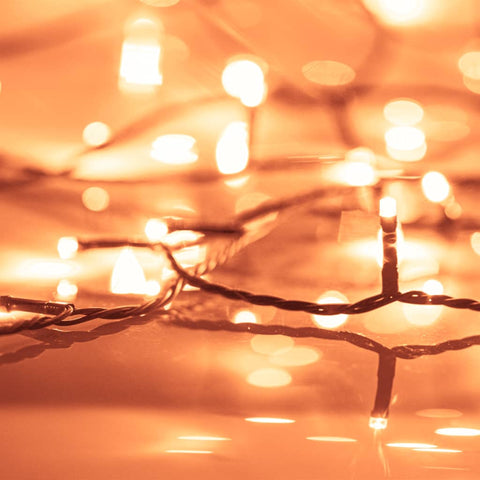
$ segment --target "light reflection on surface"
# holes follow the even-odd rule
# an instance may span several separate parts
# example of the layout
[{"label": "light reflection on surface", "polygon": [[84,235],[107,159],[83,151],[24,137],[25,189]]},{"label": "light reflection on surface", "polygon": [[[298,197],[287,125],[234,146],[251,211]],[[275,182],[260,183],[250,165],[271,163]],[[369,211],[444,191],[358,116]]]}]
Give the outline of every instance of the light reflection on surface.
[{"label": "light reflection on surface", "polygon": [[473,428],[459,427],[447,427],[445,428],[440,428],[434,431],[436,434],[448,436],[463,436],[467,437],[480,436],[480,429]]},{"label": "light reflection on surface", "polygon": [[181,454],[212,454],[213,452],[214,451],[204,450],[192,450],[176,449],[173,449],[169,450],[165,450],[166,453]]},{"label": "light reflection on surface", "polygon": [[174,165],[185,165],[195,163],[198,159],[198,155],[195,151],[196,139],[188,135],[178,134],[169,134],[158,137],[153,143],[150,154],[153,159],[165,164]]},{"label": "light reflection on surface", "polygon": [[462,412],[454,409],[435,408],[431,409],[425,409],[417,411],[416,415],[423,417],[432,418],[456,418],[462,416]]},{"label": "light reflection on surface", "polygon": [[290,424],[295,423],[294,419],[283,418],[269,417],[247,417],[249,418],[245,418],[245,421],[254,423],[271,424]]},{"label": "light reflection on surface", "polygon": [[99,212],[105,210],[108,206],[110,202],[110,197],[107,191],[100,187],[88,187],[82,194],[82,201],[84,205],[87,209],[92,211]]},{"label": "light reflection on surface", "polygon": [[268,355],[277,355],[285,353],[292,349],[294,345],[294,341],[292,338],[282,335],[255,335],[250,341],[251,349],[257,353]]},{"label": "light reflection on surface", "polygon": [[282,369],[272,368],[263,368],[254,371],[247,376],[247,382],[254,386],[266,388],[274,388],[286,386],[292,382],[292,378],[290,374],[286,371]]},{"label": "light reflection on surface", "polygon": [[346,437],[330,436],[312,436],[310,437],[306,437],[307,439],[308,440],[320,442],[324,442],[343,443],[350,443],[357,442],[357,440],[353,438]]},{"label": "light reflection on surface", "polygon": [[397,126],[389,129],[385,134],[385,139],[387,151],[392,158],[396,160],[409,162],[410,161],[417,161],[423,158],[426,152],[425,133],[417,127],[407,126]]},{"label": "light reflection on surface", "polygon": [[419,452],[424,452],[443,453],[460,453],[463,451],[461,450],[456,449],[438,448],[415,448],[412,450]]},{"label": "light reflection on surface", "polygon": [[386,119],[393,124],[396,125],[412,126],[418,123],[422,120],[424,113],[423,109],[418,102],[408,99],[397,99],[399,100],[394,100],[386,104],[383,111]]},{"label": "light reflection on surface", "polygon": [[318,352],[312,348],[306,347],[300,347],[294,346],[290,351],[283,353],[271,356],[269,360],[273,364],[281,366],[302,366],[311,364],[316,362],[319,360],[320,356]]},{"label": "light reflection on surface", "polygon": [[400,443],[387,443],[387,446],[394,448],[418,449],[422,448],[423,449],[430,449],[437,448],[437,446],[433,444],[421,443],[420,443],[398,442]]},{"label": "light reflection on surface", "polygon": [[233,323],[239,324],[240,323],[257,323],[257,318],[253,311],[247,310],[239,310],[234,314],[233,319]]},{"label": "light reflection on surface", "polygon": [[227,441],[231,440],[230,438],[226,437],[208,436],[204,436],[198,435],[199,436],[193,435],[195,436],[182,436],[176,437],[180,440],[204,441]]}]

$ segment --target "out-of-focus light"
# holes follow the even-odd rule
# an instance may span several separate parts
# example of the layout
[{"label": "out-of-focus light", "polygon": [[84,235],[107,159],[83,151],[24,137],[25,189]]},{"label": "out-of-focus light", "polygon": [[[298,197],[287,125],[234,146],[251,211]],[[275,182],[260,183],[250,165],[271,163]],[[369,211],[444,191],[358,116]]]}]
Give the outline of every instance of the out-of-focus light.
[{"label": "out-of-focus light", "polygon": [[178,4],[180,0],[141,0],[141,2],[147,5],[157,7],[167,7],[172,6]]},{"label": "out-of-focus light", "polygon": [[433,409],[425,409],[417,411],[416,415],[423,417],[432,418],[456,418],[462,416],[462,412],[454,409],[435,408]]},{"label": "out-of-focus light", "polygon": [[371,165],[374,165],[376,161],[376,156],[374,152],[370,149],[366,147],[357,147],[347,151],[345,155],[345,160],[348,162],[360,162]]},{"label": "out-of-focus light", "polygon": [[434,431],[437,434],[447,436],[468,436],[466,437],[480,436],[480,429],[473,428],[455,427],[449,427],[447,428],[440,428]]},{"label": "out-of-focus light", "polygon": [[78,250],[79,245],[77,239],[74,237],[61,237],[58,241],[57,246],[57,250],[59,255],[61,259],[69,259],[74,258]]},{"label": "out-of-focus light", "polygon": [[250,418],[245,418],[245,421],[253,423],[274,424],[290,424],[295,423],[294,419],[281,418],[269,417],[248,417]]},{"label": "out-of-focus light", "polygon": [[116,262],[111,276],[110,287],[110,291],[115,294],[137,294],[141,295],[145,294],[147,289],[144,271],[130,248],[123,249]]},{"label": "out-of-focus light", "polygon": [[209,436],[204,436],[200,435],[200,436],[195,435],[193,436],[182,436],[176,437],[180,440],[202,441],[229,441],[232,439],[227,437]]},{"label": "out-of-focus light", "polygon": [[282,369],[272,368],[262,368],[264,369],[259,369],[252,372],[248,375],[247,380],[248,383],[254,386],[265,388],[276,388],[285,386],[291,383],[292,379],[291,375],[286,371]]},{"label": "out-of-focus light", "polygon": [[422,179],[421,183],[423,192],[426,198],[432,202],[437,203],[441,202],[447,199],[450,193],[450,186],[447,180],[444,175],[438,172],[431,171],[425,174]]},{"label": "out-of-focus light", "polygon": [[456,449],[436,448],[415,448],[414,451],[425,452],[444,453],[460,453],[463,451],[461,450]]},{"label": "out-of-focus light", "polygon": [[[313,320],[322,328],[336,328],[340,326],[346,322],[348,315],[346,314],[338,314],[336,315],[312,315]],[[328,291],[323,294],[317,299],[317,303],[322,304],[337,304],[348,303],[348,299],[344,295],[337,291]]]},{"label": "out-of-focus light", "polygon": [[168,226],[166,222],[160,219],[155,218],[151,218],[146,222],[144,232],[145,230],[145,234],[150,242],[158,242],[162,240],[168,233]]},{"label": "out-of-focus light", "polygon": [[388,218],[393,217],[397,215],[397,209],[396,200],[392,197],[388,197],[388,196],[380,199],[379,205],[379,213],[381,217]]},{"label": "out-of-focus light", "polygon": [[[409,323],[418,326],[425,326],[433,324],[440,316],[443,311],[443,306],[439,305],[417,305],[404,303],[401,307],[406,318]],[[422,286],[421,290],[429,295],[441,295],[444,291],[443,285],[437,280],[433,279],[429,279]]]},{"label": "out-of-focus light", "polygon": [[312,61],[306,64],[302,67],[302,72],[305,78],[313,83],[325,86],[340,86],[349,84],[355,79],[355,71],[348,65],[340,62],[328,60],[315,60],[317,61]]},{"label": "out-of-focus light", "polygon": [[270,357],[270,362],[276,365],[281,366],[289,367],[296,366],[302,366],[314,363],[319,360],[320,356],[317,351],[311,348],[307,347],[293,347],[291,350],[285,353],[276,355]]},{"label": "out-of-focus light", "polygon": [[148,296],[153,297],[157,296],[160,292],[161,290],[161,286],[159,282],[155,280],[150,280],[146,282],[145,287],[144,293]]},{"label": "out-of-focus light", "polygon": [[88,187],[82,194],[82,202],[86,208],[92,211],[99,212],[104,210],[108,207],[110,200],[109,194],[105,189],[98,187]]},{"label": "out-of-focus light", "polygon": [[451,199],[450,199],[445,207],[445,215],[450,219],[454,220],[458,219],[462,216],[463,210],[460,204],[456,202],[454,198],[452,196]]},{"label": "out-of-focus light", "polygon": [[290,337],[282,335],[255,335],[250,341],[251,349],[257,353],[268,355],[276,355],[285,353],[292,349],[294,345],[294,340]]},{"label": "out-of-focus light", "polygon": [[247,124],[244,122],[231,122],[224,130],[216,145],[216,159],[218,170],[223,174],[235,174],[244,170],[247,166],[249,158],[248,135]]},{"label": "out-of-focus light", "polygon": [[471,235],[470,239],[471,245],[474,252],[478,255],[480,255],[480,232],[475,232]]},{"label": "out-of-focus light", "polygon": [[437,280],[433,279],[428,279],[424,284],[421,290],[429,295],[440,295],[444,293],[444,288],[441,282]]},{"label": "out-of-focus light", "polygon": [[131,24],[128,34],[123,42],[119,75],[120,77],[120,88],[123,90],[128,90],[128,86],[138,86],[149,87],[145,91],[163,83],[163,76],[161,72],[161,62],[162,54],[161,37],[162,29],[159,24],[149,19],[141,18]]},{"label": "out-of-focus light", "polygon": [[388,419],[383,417],[370,417],[369,422],[369,427],[375,430],[383,430],[387,428],[388,423]]},{"label": "out-of-focus light", "polygon": [[386,22],[391,24],[395,24],[399,25],[412,23],[420,19],[425,10],[425,0],[363,0],[365,5],[374,13],[376,14]]},{"label": "out-of-focus light", "polygon": [[431,448],[429,449],[437,448],[437,446],[433,444],[421,443],[417,443],[401,442],[399,443],[387,443],[387,446],[394,448],[409,448],[407,449]]},{"label": "out-of-focus light", "polygon": [[213,452],[214,451],[206,450],[194,450],[176,449],[168,449],[170,450],[165,450],[166,453],[179,454],[212,454]]},{"label": "out-of-focus light", "polygon": [[402,99],[398,99],[390,102],[385,105],[383,112],[386,119],[393,124],[399,126],[412,126],[418,123],[422,120],[424,113],[423,109],[420,104],[412,100]]},{"label": "out-of-focus light", "polygon": [[464,75],[463,78],[463,82],[466,88],[472,92],[478,94],[480,94],[480,79],[474,78],[469,77]]},{"label": "out-of-focus light", "polygon": [[233,319],[233,323],[237,324],[244,323],[257,323],[257,318],[254,312],[253,312],[249,310],[239,310],[234,314]]},{"label": "out-of-focus light", "polygon": [[74,300],[78,292],[78,288],[76,284],[72,283],[66,279],[61,279],[57,286],[57,298],[60,300],[69,301]]},{"label": "out-of-focus light", "polygon": [[18,270],[21,277],[32,278],[41,280],[46,279],[61,279],[72,275],[76,269],[74,264],[60,260],[52,259],[37,259],[24,262],[19,265]]},{"label": "out-of-focus light", "polygon": [[91,146],[99,146],[103,145],[109,141],[111,137],[111,132],[110,127],[106,124],[102,122],[97,121],[89,124],[84,128],[82,136],[85,144]]},{"label": "out-of-focus light", "polygon": [[337,164],[335,170],[336,176],[340,182],[353,186],[366,186],[374,184],[376,179],[375,172],[372,166],[366,163],[358,161],[349,161]]},{"label": "out-of-focus light", "polygon": [[393,159],[401,161],[417,161],[423,158],[427,150],[425,139],[425,135],[423,131],[416,127],[408,126],[395,126],[386,131],[385,136],[387,151]]},{"label": "out-of-focus light", "polygon": [[239,59],[230,61],[222,72],[222,83],[226,92],[232,96],[240,99],[243,104],[248,107],[255,107],[261,104],[265,97],[266,91],[264,72],[259,64],[251,60],[245,59]]},{"label": "out-of-focus light", "polygon": [[313,436],[305,438],[308,440],[320,442],[345,443],[352,443],[357,442],[357,440],[353,438],[346,437],[330,436]]},{"label": "out-of-focus light", "polygon": [[194,163],[198,160],[198,154],[195,152],[196,140],[192,137],[188,135],[178,134],[169,134],[158,137],[153,143],[150,154],[153,159],[166,164],[177,165],[182,165]]},{"label": "out-of-focus light", "polygon": [[462,74],[470,79],[480,80],[480,51],[469,51],[464,54],[459,58],[458,63],[458,67]]}]

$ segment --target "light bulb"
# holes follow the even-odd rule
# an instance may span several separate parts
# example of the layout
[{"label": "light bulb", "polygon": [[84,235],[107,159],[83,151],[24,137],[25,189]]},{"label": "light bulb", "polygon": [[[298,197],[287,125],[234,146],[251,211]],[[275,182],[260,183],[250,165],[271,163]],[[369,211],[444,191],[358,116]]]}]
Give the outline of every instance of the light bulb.
[{"label": "light bulb", "polygon": [[220,138],[217,143],[216,148],[216,159],[218,170],[223,174],[234,174],[243,171],[247,166],[249,158],[248,135],[247,126],[245,122],[231,122],[223,131]]},{"label": "light bulb", "polygon": [[375,417],[371,416],[369,420],[369,427],[375,430],[383,430],[387,428],[388,423],[388,419],[383,417]]},{"label": "light bulb", "polygon": [[182,165],[194,163],[198,160],[198,155],[195,151],[196,143],[196,139],[188,135],[178,134],[169,134],[158,137],[153,143],[150,155],[154,159],[165,164],[178,165]]},{"label": "light bulb", "polygon": [[380,200],[380,216],[386,218],[388,218],[396,216],[397,214],[396,200],[392,197],[385,197]]},{"label": "light bulb", "polygon": [[61,259],[69,259],[74,258],[78,250],[79,245],[77,239],[74,237],[61,237],[58,241],[57,246],[57,250]]},{"label": "light bulb", "polygon": [[422,185],[422,189],[426,198],[432,202],[437,203],[442,202],[447,199],[450,193],[450,186],[445,176],[441,173],[432,171],[425,174],[422,179],[421,183]]}]

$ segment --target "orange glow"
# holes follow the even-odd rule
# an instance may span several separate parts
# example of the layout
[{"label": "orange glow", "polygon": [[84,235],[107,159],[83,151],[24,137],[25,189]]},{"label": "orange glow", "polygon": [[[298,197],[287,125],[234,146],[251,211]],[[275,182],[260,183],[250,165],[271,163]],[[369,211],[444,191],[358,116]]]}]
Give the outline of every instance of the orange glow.
[{"label": "orange glow", "polygon": [[440,428],[434,431],[436,434],[448,436],[468,436],[466,437],[480,436],[480,429],[473,428],[455,427],[449,428]]},{"label": "orange glow", "polygon": [[397,207],[396,200],[392,197],[388,197],[388,196],[381,199],[380,198],[379,207],[379,213],[381,217],[388,218],[395,217],[397,214]]},{"label": "orange glow", "polygon": [[311,437],[306,437],[307,440],[315,441],[320,442],[324,442],[343,443],[352,443],[357,442],[357,440],[353,438],[346,437],[328,436],[313,436]]},{"label": "orange glow", "polygon": [[160,219],[154,218],[150,218],[146,223],[144,230],[147,237],[150,242],[158,242],[163,240],[168,233],[168,226],[166,222]]},{"label": "orange glow", "polygon": [[286,371],[282,369],[272,368],[264,368],[256,370],[248,375],[247,380],[248,383],[254,386],[265,388],[273,388],[282,387],[287,385],[291,383],[292,379],[291,375]]},{"label": "orange glow", "polygon": [[295,423],[295,420],[291,419],[284,418],[266,417],[248,417],[250,418],[245,418],[245,421],[254,423],[273,424],[290,424]]},{"label": "orange glow", "polygon": [[386,104],[383,111],[386,119],[393,124],[399,126],[411,126],[417,124],[422,120],[424,113],[423,109],[420,104],[412,100],[402,99],[394,100]]},{"label": "orange glow", "polygon": [[110,200],[109,194],[105,189],[98,187],[88,187],[82,194],[82,202],[86,208],[92,211],[99,212],[104,210],[108,207]]},{"label": "orange glow", "polygon": [[207,436],[179,436],[178,439],[181,440],[203,441],[230,441],[231,439],[227,437]]},{"label": "orange glow", "polygon": [[72,283],[65,279],[61,279],[57,286],[57,299],[66,301],[70,301],[74,300],[78,292],[78,288],[76,284]]},{"label": "orange glow", "polygon": [[432,418],[456,418],[462,416],[462,412],[452,409],[434,408],[436,409],[427,409],[421,410],[416,412],[416,415],[423,417]]},{"label": "orange glow", "polygon": [[450,193],[450,186],[447,180],[444,175],[438,172],[431,171],[424,175],[421,182],[423,192],[426,198],[432,202],[437,203],[441,202],[447,199]]},{"label": "orange glow", "polygon": [[436,448],[415,448],[414,451],[425,452],[444,453],[460,453],[463,451],[461,450],[456,449]]},{"label": "orange glow", "polygon": [[233,319],[233,323],[237,324],[244,323],[257,323],[257,319],[255,314],[252,311],[248,310],[238,310],[234,315]]},{"label": "orange glow", "polygon": [[282,354],[275,355],[270,357],[270,362],[276,365],[289,367],[296,366],[302,366],[314,363],[319,360],[320,356],[317,351],[311,348],[307,347],[294,347],[290,350]]},{"label": "orange glow", "polygon": [[[313,320],[322,328],[336,328],[344,324],[348,318],[348,314],[340,314],[336,315],[312,315]],[[317,299],[317,303],[322,304],[339,304],[348,303],[348,299],[344,295],[339,292],[335,291],[328,291],[323,294]]]},{"label": "orange glow", "polygon": [[176,449],[174,450],[165,450],[166,453],[179,454],[212,454],[213,452],[214,451],[204,450],[192,450]]},{"label": "orange glow", "polygon": [[78,250],[78,240],[74,237],[61,237],[58,241],[57,246],[57,250],[61,259],[69,259],[74,258]]},{"label": "orange glow", "polygon": [[103,145],[109,141],[111,136],[111,131],[109,126],[102,122],[97,121],[89,124],[84,128],[83,133],[83,140],[86,145],[91,146],[99,146]]},{"label": "orange glow", "polygon": [[346,162],[360,162],[371,165],[374,165],[376,161],[376,156],[374,152],[370,149],[366,147],[357,147],[346,152],[345,157]]},{"label": "orange glow", "polygon": [[122,47],[121,60],[119,73],[120,81],[119,85],[122,90],[128,90],[128,87],[134,85],[148,87],[146,91],[157,85],[163,84],[163,77],[160,68],[162,54],[162,50],[160,41],[161,31],[160,25],[148,19],[143,18],[137,20],[130,25],[129,32],[124,41]]},{"label": "orange glow", "polygon": [[166,164],[177,165],[182,165],[194,163],[198,160],[198,154],[195,152],[196,140],[192,137],[188,135],[176,134],[170,134],[159,137],[153,142],[150,154],[153,159]]},{"label": "orange glow", "polygon": [[462,74],[469,79],[480,80],[480,51],[469,51],[464,54],[459,58],[458,63],[458,67]]},{"label": "orange glow", "polygon": [[466,88],[472,92],[478,94],[480,94],[480,79],[474,78],[469,77],[464,75],[463,78],[463,82]]},{"label": "orange glow", "polygon": [[21,277],[34,278],[39,280],[48,279],[61,279],[73,274],[75,272],[76,268],[74,264],[55,259],[37,259],[33,260],[29,260],[20,264],[18,268]]},{"label": "orange glow", "polygon": [[425,11],[425,0],[363,0],[364,4],[374,13],[387,23],[399,25],[414,23],[421,19]]},{"label": "orange glow", "polygon": [[265,97],[267,90],[264,77],[264,73],[260,65],[251,60],[243,59],[234,60],[227,64],[222,74],[222,83],[226,92],[232,96],[240,99],[243,104],[248,107],[255,107],[261,104]]},{"label": "orange glow", "polygon": [[423,291],[429,295],[440,295],[444,293],[444,288],[442,284],[442,283],[437,280],[433,279],[430,279],[425,282],[423,286],[422,291]]},{"label": "orange glow", "polygon": [[432,449],[437,448],[437,446],[433,444],[419,443],[410,443],[407,442],[403,443],[387,443],[387,446],[395,448],[399,448],[418,449],[428,449],[426,448]]},{"label": "orange glow", "polygon": [[226,175],[239,173],[246,168],[249,160],[248,136],[247,125],[245,122],[231,122],[224,130],[216,145],[216,161],[219,172]]},{"label": "orange glow", "polygon": [[416,127],[408,126],[397,126],[389,129],[385,134],[385,140],[388,154],[395,160],[404,161],[418,161],[424,157],[427,149],[425,141],[425,135],[423,131]]},{"label": "orange glow", "polygon": [[[402,309],[406,319],[411,324],[419,326],[424,326],[433,324],[438,319],[442,313],[444,308],[440,305],[426,305],[402,304]],[[437,280],[431,279],[426,281],[421,289],[423,291],[429,295],[442,295],[444,290],[443,285]]]},{"label": "orange glow", "polygon": [[337,164],[332,170],[333,176],[338,181],[353,186],[366,186],[374,184],[376,179],[375,172],[372,166],[367,163],[356,161],[348,161]]},{"label": "orange glow", "polygon": [[388,419],[383,417],[370,417],[369,422],[369,427],[375,430],[383,430],[387,428],[388,423]]},{"label": "orange glow", "polygon": [[111,276],[110,287],[111,292],[115,294],[137,294],[142,295],[146,293],[147,287],[144,271],[130,248],[123,249],[116,262]]},{"label": "orange glow", "polygon": [[471,245],[474,252],[478,255],[480,255],[480,232],[475,232],[471,235],[470,239]]},{"label": "orange glow", "polygon": [[302,72],[305,78],[313,83],[325,86],[340,86],[349,84],[355,79],[355,71],[348,65],[337,61],[325,60],[317,60],[305,64],[302,68]]},{"label": "orange glow", "polygon": [[285,353],[292,349],[294,345],[294,340],[290,337],[282,335],[255,335],[250,341],[251,349],[257,353],[268,355],[276,355]]}]

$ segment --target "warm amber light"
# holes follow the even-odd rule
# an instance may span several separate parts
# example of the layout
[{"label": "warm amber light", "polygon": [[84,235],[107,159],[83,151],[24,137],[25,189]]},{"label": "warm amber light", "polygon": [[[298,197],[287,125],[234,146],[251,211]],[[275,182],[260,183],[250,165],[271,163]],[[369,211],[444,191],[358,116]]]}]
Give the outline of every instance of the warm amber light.
[{"label": "warm amber light", "polygon": [[220,138],[217,143],[216,150],[216,159],[218,170],[223,174],[234,174],[243,171],[247,166],[249,158],[248,135],[247,126],[245,122],[231,122],[223,131]]},{"label": "warm amber light", "polygon": [[387,443],[387,446],[394,448],[401,448],[416,449],[423,448],[421,449],[427,448],[434,449],[432,448],[437,448],[437,446],[433,444],[421,443],[411,443],[407,442],[401,443]]},{"label": "warm amber light", "polygon": [[231,439],[227,437],[207,436],[199,436],[193,435],[195,436],[182,436],[176,437],[180,440],[203,441],[230,441]]},{"label": "warm amber light", "polygon": [[464,76],[474,80],[480,80],[480,51],[469,51],[464,54],[459,58],[458,63],[458,67]]},{"label": "warm amber light", "polygon": [[176,449],[172,449],[168,450],[165,450],[166,453],[181,454],[212,454],[213,452],[214,451],[204,450],[194,450]]},{"label": "warm amber light", "polygon": [[336,176],[341,183],[345,183],[352,186],[366,186],[374,184],[376,179],[375,175],[375,171],[372,166],[366,163],[357,161],[348,161],[343,163],[337,164],[335,170]]},{"label": "warm amber light", "polygon": [[471,235],[470,239],[471,245],[474,252],[478,255],[480,255],[480,232],[475,232]]},{"label": "warm amber light", "polygon": [[275,355],[282,354],[288,351],[293,348],[294,344],[294,340],[290,337],[282,335],[255,335],[250,341],[251,349],[257,353],[268,355]]},{"label": "warm amber light", "polygon": [[154,218],[150,218],[146,223],[144,231],[145,231],[145,234],[150,242],[158,242],[163,240],[168,233],[168,226],[166,222],[160,219]]},{"label": "warm amber light", "polygon": [[257,323],[257,318],[253,311],[247,310],[239,310],[234,314],[233,319],[233,323],[237,324],[244,323]]},{"label": "warm amber light", "polygon": [[295,423],[295,420],[291,419],[284,418],[266,417],[248,417],[250,418],[245,418],[245,421],[254,423],[275,424],[290,424]]},{"label": "warm amber light", "polygon": [[468,436],[466,437],[480,436],[480,429],[473,428],[455,427],[450,427],[448,428],[440,428],[435,431],[436,434],[448,436]]},{"label": "warm amber light", "polygon": [[402,99],[394,100],[386,104],[384,108],[384,115],[387,120],[397,126],[411,126],[417,124],[422,120],[424,113],[423,109],[420,104],[412,100]]},{"label": "warm amber light", "polygon": [[285,386],[291,383],[292,379],[291,375],[286,371],[282,369],[274,368],[263,368],[254,371],[248,375],[247,380],[248,383],[254,386],[266,388],[276,388]]},{"label": "warm amber light", "polygon": [[[439,305],[425,305],[403,304],[402,309],[408,322],[414,325],[421,326],[431,325],[439,318],[443,311],[443,306]],[[441,295],[444,291],[443,285],[438,280],[430,279],[425,282],[422,287],[421,290],[429,295]]]},{"label": "warm amber light", "polygon": [[[336,315],[312,315],[313,320],[322,328],[336,328],[340,326],[345,323],[348,317],[348,314],[338,314]],[[323,294],[317,299],[317,303],[322,304],[339,304],[348,303],[348,299],[344,295],[339,292],[335,291],[328,291]]]},{"label": "warm amber light", "polygon": [[255,107],[261,104],[265,97],[266,91],[266,87],[263,70],[258,64],[251,60],[243,59],[234,60],[227,64],[222,74],[222,83],[224,88],[227,93],[234,97],[239,98],[244,105],[250,107]]},{"label": "warm amber light", "polygon": [[423,191],[426,198],[432,202],[437,203],[441,202],[447,199],[450,193],[450,186],[445,176],[438,172],[429,172],[424,175],[421,182]]},{"label": "warm amber light", "polygon": [[388,419],[383,417],[370,417],[369,422],[369,427],[375,430],[383,430],[387,428],[388,423]]},{"label": "warm amber light", "polygon": [[314,363],[319,360],[320,356],[317,351],[311,348],[307,347],[294,347],[290,350],[282,354],[275,355],[270,357],[270,362],[276,365],[289,367],[296,366],[302,366]]},{"label": "warm amber light", "polygon": [[313,436],[305,438],[308,440],[320,442],[345,443],[352,443],[357,442],[357,440],[353,438],[346,437],[330,436]]},{"label": "warm amber light", "polygon": [[325,86],[340,86],[349,84],[355,79],[355,71],[348,65],[337,61],[325,60],[317,60],[305,64],[302,68],[302,72],[306,79],[313,83]]},{"label": "warm amber light", "polygon": [[116,262],[111,276],[110,287],[111,292],[117,294],[145,294],[147,289],[146,285],[147,285],[143,269],[130,248],[123,249]]},{"label": "warm amber light", "polygon": [[57,298],[60,300],[69,301],[74,300],[78,292],[78,288],[76,284],[70,282],[66,279],[61,279],[57,286]]},{"label": "warm amber light", "polygon": [[82,194],[82,202],[86,208],[92,211],[99,212],[104,210],[108,207],[110,200],[109,194],[105,189],[98,187],[88,187]]},{"label": "warm amber light", "polygon": [[396,200],[392,197],[388,197],[388,196],[381,199],[379,204],[380,206],[379,210],[380,214],[381,217],[388,218],[393,217],[397,215],[397,209]]},{"label": "warm amber light", "polygon": [[435,408],[430,409],[425,409],[417,411],[416,415],[423,417],[432,418],[456,418],[462,416],[462,412],[453,409]]},{"label": "warm amber light", "polygon": [[91,146],[99,146],[103,145],[109,141],[111,136],[111,131],[109,126],[102,122],[97,121],[89,124],[84,128],[83,133],[83,140],[86,145]]},{"label": "warm amber light", "polygon": [[423,158],[426,152],[425,133],[417,127],[407,126],[397,126],[389,129],[385,134],[385,140],[388,153],[393,158],[400,161],[417,161]]},{"label": "warm amber light", "polygon": [[79,245],[77,239],[74,237],[61,237],[58,241],[57,246],[57,250],[61,259],[69,259],[74,258],[78,250]]},{"label": "warm amber light", "polygon": [[151,87],[162,84],[163,78],[160,68],[162,53],[161,43],[160,38],[162,29],[159,24],[149,19],[142,18],[137,20],[131,24],[128,34],[123,43],[122,48],[120,68],[119,74],[120,78],[120,88],[123,90],[128,90],[128,85],[146,86]]},{"label": "warm amber light", "polygon": [[176,134],[169,134],[158,137],[153,143],[150,154],[153,159],[166,164],[177,165],[182,165],[194,163],[198,160],[198,154],[194,151],[196,144],[196,140],[192,137],[188,135]]},{"label": "warm amber light", "polygon": [[70,262],[65,262],[61,260],[53,259],[37,259],[33,260],[29,260],[20,264],[18,268],[19,274],[23,277],[41,280],[50,279],[61,279],[72,275],[76,270],[75,265]]},{"label": "warm amber light", "polygon": [[461,450],[456,449],[436,448],[415,448],[414,451],[425,452],[444,453],[460,453],[463,451]]},{"label": "warm amber light", "polygon": [[374,13],[378,15],[386,22],[399,25],[411,23],[419,19],[425,11],[425,4],[424,0],[363,0],[366,6]]}]

